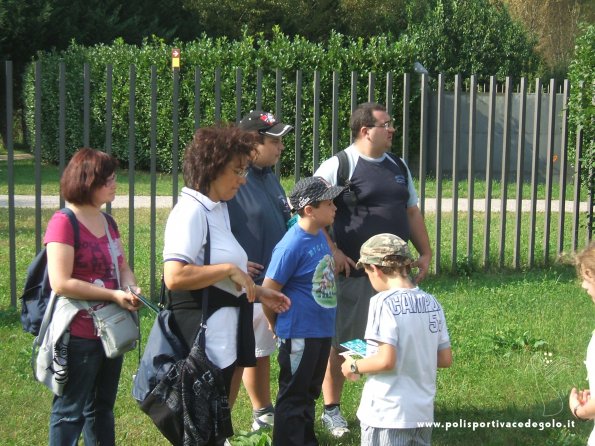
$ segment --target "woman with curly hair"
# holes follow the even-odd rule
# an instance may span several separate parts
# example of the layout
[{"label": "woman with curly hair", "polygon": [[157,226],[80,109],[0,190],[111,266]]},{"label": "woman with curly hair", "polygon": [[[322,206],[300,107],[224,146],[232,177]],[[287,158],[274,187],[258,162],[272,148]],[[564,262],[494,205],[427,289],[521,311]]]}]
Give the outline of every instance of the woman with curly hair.
[{"label": "woman with curly hair", "polygon": [[[164,262],[164,281],[171,294],[170,307],[173,313],[174,329],[189,349],[192,345],[202,317],[202,300],[194,298],[188,291],[209,288],[206,340],[206,354],[213,363],[221,369],[228,394],[235,366],[251,366],[255,365],[254,348],[254,334],[252,326],[252,302],[257,298],[276,312],[286,311],[290,304],[289,299],[281,293],[255,285],[247,270],[248,259],[244,250],[232,234],[226,201],[234,197],[240,187],[246,183],[246,175],[249,162],[256,153],[257,141],[254,135],[233,127],[210,127],[197,130],[191,142],[187,145],[183,163],[184,187],[181,192],[178,202],[171,212],[166,225],[163,256]],[[210,242],[210,261],[208,265],[204,264],[208,227]]]}]

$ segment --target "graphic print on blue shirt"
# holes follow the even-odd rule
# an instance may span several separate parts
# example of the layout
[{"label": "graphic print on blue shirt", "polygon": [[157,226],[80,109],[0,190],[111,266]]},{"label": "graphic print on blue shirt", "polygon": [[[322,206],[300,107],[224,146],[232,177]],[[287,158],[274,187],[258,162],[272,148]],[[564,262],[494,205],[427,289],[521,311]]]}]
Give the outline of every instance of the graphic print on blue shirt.
[{"label": "graphic print on blue shirt", "polygon": [[276,325],[276,334],[280,339],[297,338],[316,338],[334,336],[336,297],[336,288],[334,272],[334,261],[324,234],[320,231],[315,235],[307,233],[297,224],[291,227],[275,248],[265,276],[282,285],[281,291],[291,299],[291,308],[286,312],[278,315]]}]

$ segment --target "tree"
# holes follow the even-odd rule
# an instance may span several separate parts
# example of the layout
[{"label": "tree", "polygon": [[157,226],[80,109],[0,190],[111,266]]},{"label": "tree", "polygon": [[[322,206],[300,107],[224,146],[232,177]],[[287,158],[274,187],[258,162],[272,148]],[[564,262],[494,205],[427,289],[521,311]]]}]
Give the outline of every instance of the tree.
[{"label": "tree", "polygon": [[496,75],[501,79],[507,76],[520,77],[535,72],[539,61],[533,50],[535,42],[509,15],[507,10],[501,3],[491,4],[489,0],[439,0],[433,9],[429,11],[421,22],[411,26],[409,34],[418,52],[419,59],[432,74],[443,73],[451,77],[457,74],[467,77],[473,74],[486,78],[491,75]]},{"label": "tree", "polygon": [[497,0],[505,2],[508,6],[512,17],[520,21],[528,32],[534,34],[538,40],[537,50],[545,62],[551,74],[561,79],[566,76],[569,64],[573,57],[575,40],[579,32],[579,22],[593,23],[595,19],[595,3],[591,0]]}]

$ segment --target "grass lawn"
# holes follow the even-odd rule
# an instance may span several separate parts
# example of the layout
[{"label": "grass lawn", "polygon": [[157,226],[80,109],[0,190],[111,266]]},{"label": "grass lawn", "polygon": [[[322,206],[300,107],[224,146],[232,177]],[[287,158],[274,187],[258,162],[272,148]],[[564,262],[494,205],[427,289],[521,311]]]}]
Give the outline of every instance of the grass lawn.
[{"label": "grass lawn", "polygon": [[[593,328],[594,310],[592,302],[580,287],[571,266],[554,264],[520,271],[484,271],[478,267],[462,268],[459,272],[428,277],[422,287],[437,296],[445,309],[454,355],[453,368],[439,371],[435,412],[436,421],[452,425],[434,428],[433,444],[441,446],[462,445],[585,445],[593,423],[575,423],[567,407],[567,396],[571,386],[586,387],[585,353]],[[46,388],[32,379],[30,363],[32,336],[22,332],[17,312],[10,308],[8,274],[0,274],[0,341],[3,359],[0,363],[0,436],[2,445],[39,445],[47,443],[47,427],[52,396]],[[167,444],[147,417],[137,407],[130,394],[138,357],[135,352],[126,356],[116,408],[117,445],[163,445]],[[342,441],[331,438],[324,433],[319,420],[316,425],[320,443],[324,445],[359,445],[359,430],[356,415],[362,382],[346,384],[342,406],[353,433]],[[17,209],[17,268],[20,288],[26,267],[34,255],[34,210]],[[136,210],[135,215],[135,265],[141,286],[148,283],[149,271],[148,210]],[[246,393],[242,390],[233,415],[236,434],[232,442],[237,445],[266,444],[265,437],[239,435],[250,428],[251,409]],[[8,258],[7,209],[0,209],[0,258]],[[115,210],[114,214],[124,236],[128,235],[127,210]],[[154,317],[143,309],[142,327],[146,337]],[[159,209],[157,234],[160,238],[168,211]],[[479,220],[476,226],[477,238],[481,244],[483,229]],[[522,427],[497,427],[507,423],[523,423]],[[51,214],[51,210],[43,210],[44,225]],[[447,253],[449,239],[443,240],[442,252]],[[432,219],[428,215],[429,231],[433,234]],[[277,369],[274,359],[272,377],[276,377]],[[163,242],[159,239],[157,243],[159,253]],[[276,378],[271,386],[276,390]]]},{"label": "grass lawn", "polygon": [[[15,193],[18,195],[35,194],[35,169],[33,160],[27,160],[15,160],[14,165]],[[42,195],[58,195],[60,174],[58,166],[48,165],[43,165],[41,169],[41,191]],[[134,186],[136,195],[151,195],[150,175],[143,171],[134,171]],[[163,195],[167,196],[172,194],[172,174],[158,174],[156,181],[157,195]],[[121,169],[118,174],[118,193],[127,195],[129,190],[129,172]],[[7,168],[6,161],[0,161],[0,194],[8,194]],[[477,179],[474,183],[474,198],[479,199],[485,199],[486,191],[485,181]],[[453,194],[453,182],[447,178],[442,180],[442,198],[451,198]],[[426,197],[436,197],[436,181],[430,177],[426,179]],[[492,183],[492,198],[501,198],[502,192],[499,178]],[[465,198],[468,194],[467,180],[459,181],[457,189],[459,197]],[[295,182],[293,175],[292,177],[283,177],[281,181],[285,190],[290,191]],[[514,199],[516,195],[516,183],[509,183],[507,187],[507,199]],[[531,183],[524,183],[522,193],[523,199],[531,199]],[[544,199],[546,194],[545,184],[538,184],[537,199]],[[556,201],[559,197],[559,182],[554,182],[552,186],[552,196]],[[568,184],[566,190],[566,200],[572,201],[574,190],[573,184]],[[587,187],[581,187],[581,199],[586,201],[587,193]],[[183,185],[183,178],[180,172],[178,180],[178,191]],[[414,181],[419,192],[419,181],[414,177]]]}]

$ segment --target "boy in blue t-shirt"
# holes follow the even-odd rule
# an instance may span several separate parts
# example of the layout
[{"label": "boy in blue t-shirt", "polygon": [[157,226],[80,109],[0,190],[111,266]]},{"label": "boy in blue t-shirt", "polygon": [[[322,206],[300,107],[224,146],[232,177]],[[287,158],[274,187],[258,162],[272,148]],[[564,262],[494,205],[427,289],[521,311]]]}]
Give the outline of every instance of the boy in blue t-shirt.
[{"label": "boy in blue t-shirt", "polygon": [[265,309],[266,316],[280,341],[278,360],[280,369],[273,438],[273,445],[318,445],[314,430],[315,410],[315,401],[319,397],[328,359],[335,323],[336,293],[333,256],[325,235],[321,229],[333,223],[336,209],[333,201],[345,188],[331,185],[321,177],[309,177],[299,181],[288,197],[293,211],[299,213],[300,219],[289,230],[274,249],[263,286],[281,291],[290,298],[292,304],[288,312],[277,315]]}]

